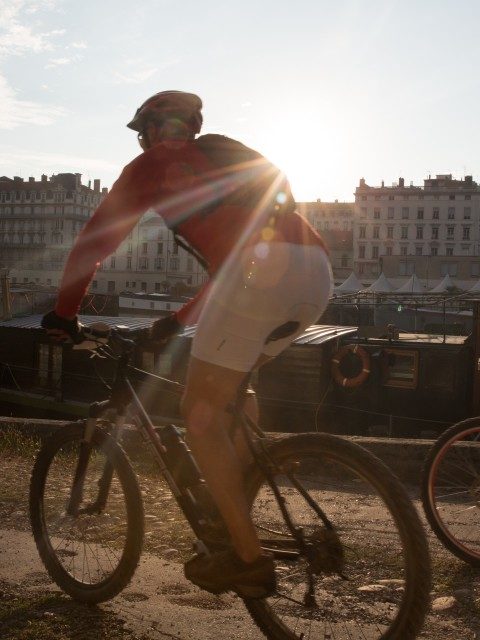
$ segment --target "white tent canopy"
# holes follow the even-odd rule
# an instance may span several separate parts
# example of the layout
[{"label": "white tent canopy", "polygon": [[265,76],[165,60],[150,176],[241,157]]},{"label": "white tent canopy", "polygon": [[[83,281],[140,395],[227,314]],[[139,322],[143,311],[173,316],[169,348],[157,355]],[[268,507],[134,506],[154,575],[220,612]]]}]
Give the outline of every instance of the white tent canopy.
[{"label": "white tent canopy", "polygon": [[393,291],[394,287],[392,285],[385,276],[383,272],[382,272],[376,281],[369,286],[365,291],[375,293],[387,293]]},{"label": "white tent canopy", "polygon": [[480,292],[480,280],[479,280],[467,291],[474,293]]},{"label": "white tent canopy", "polygon": [[353,271],[348,278],[340,285],[334,288],[334,293],[355,293],[361,290],[363,287],[361,283]]},{"label": "white tent canopy", "polygon": [[401,287],[396,290],[396,293],[423,293],[424,289],[421,283],[416,274],[413,274],[408,281],[404,283]]},{"label": "white tent canopy", "polygon": [[435,287],[428,292],[431,293],[442,293],[446,292],[449,288],[453,288],[456,286],[454,282],[451,278],[449,274],[446,274],[442,281]]}]

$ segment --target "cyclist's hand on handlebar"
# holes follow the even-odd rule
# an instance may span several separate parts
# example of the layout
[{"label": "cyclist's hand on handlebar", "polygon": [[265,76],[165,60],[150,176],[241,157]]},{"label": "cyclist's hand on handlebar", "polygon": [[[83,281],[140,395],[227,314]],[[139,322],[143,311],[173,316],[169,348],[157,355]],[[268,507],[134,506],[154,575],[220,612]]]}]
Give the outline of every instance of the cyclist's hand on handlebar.
[{"label": "cyclist's hand on handlebar", "polygon": [[162,343],[180,332],[184,327],[178,322],[176,314],[174,313],[159,319],[153,323],[149,330],[149,337],[152,342]]},{"label": "cyclist's hand on handlebar", "polygon": [[73,342],[75,345],[83,340],[82,327],[76,315],[73,319],[63,318],[57,315],[55,311],[51,311],[42,317],[41,325],[46,331],[48,335],[58,342]]}]

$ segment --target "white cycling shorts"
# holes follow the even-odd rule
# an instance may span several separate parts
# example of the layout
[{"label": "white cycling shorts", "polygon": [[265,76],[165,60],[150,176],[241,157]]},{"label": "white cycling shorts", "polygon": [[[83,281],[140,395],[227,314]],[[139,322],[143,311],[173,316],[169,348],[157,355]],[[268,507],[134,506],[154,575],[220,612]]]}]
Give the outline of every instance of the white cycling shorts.
[{"label": "white cycling shorts", "polygon": [[197,359],[229,369],[244,372],[250,371],[262,354],[271,357],[276,356],[310,325],[317,321],[326,307],[331,293],[332,283],[331,267],[325,251],[319,245],[303,245],[280,242],[262,243],[244,249],[240,257],[224,266],[216,275],[199,318],[191,353]]}]

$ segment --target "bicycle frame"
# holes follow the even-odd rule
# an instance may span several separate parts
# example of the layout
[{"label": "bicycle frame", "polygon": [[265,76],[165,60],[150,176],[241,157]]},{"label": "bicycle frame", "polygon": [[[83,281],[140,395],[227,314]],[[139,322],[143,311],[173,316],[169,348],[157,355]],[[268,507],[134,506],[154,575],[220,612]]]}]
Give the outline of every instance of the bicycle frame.
[{"label": "bicycle frame", "polygon": [[[67,513],[73,517],[85,513],[100,513],[106,504],[114,470],[109,463],[105,464],[99,484],[98,495],[93,503],[81,508],[83,488],[92,448],[92,441],[98,420],[108,411],[113,410],[115,414],[114,426],[110,435],[116,440],[120,440],[125,421],[128,406],[133,406],[136,418],[136,425],[145,441],[149,444],[156,462],[171,491],[198,539],[201,541],[205,533],[206,520],[201,507],[190,490],[179,486],[170,472],[165,459],[165,448],[159,435],[145,409],[128,376],[135,343],[121,336],[118,331],[112,331],[112,337],[118,341],[122,348],[109,398],[103,401],[92,403],[90,407],[70,495],[67,506]],[[240,427],[254,459],[270,486],[280,509],[288,529],[296,543],[296,550],[264,547],[278,556],[294,558],[302,554],[308,555],[309,545],[305,540],[302,529],[295,526],[274,477],[274,473],[280,471],[288,478],[321,520],[326,528],[333,529],[332,525],[323,511],[302,486],[290,469],[280,469],[269,454],[264,442],[265,435],[258,425],[243,411],[246,389],[246,383],[239,392],[236,402],[229,409],[233,416],[232,431]],[[142,372],[152,379],[159,381],[177,395],[183,394],[184,386],[179,383],[157,375],[146,372]]]}]

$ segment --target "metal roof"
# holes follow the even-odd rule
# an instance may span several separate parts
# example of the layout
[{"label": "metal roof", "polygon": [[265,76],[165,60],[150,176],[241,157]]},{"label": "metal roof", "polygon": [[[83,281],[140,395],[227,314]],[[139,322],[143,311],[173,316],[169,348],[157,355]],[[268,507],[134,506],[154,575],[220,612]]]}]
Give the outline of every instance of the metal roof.
[{"label": "metal roof", "polygon": [[[293,342],[294,345],[320,344],[355,333],[358,327],[335,326],[325,325],[312,325],[306,329],[304,333],[298,337]],[[131,330],[135,330],[147,328],[154,322],[155,318],[149,317],[127,316],[113,317],[105,316],[79,315],[81,323],[88,325],[98,322],[103,322],[111,326],[124,326]],[[8,320],[0,321],[0,328],[12,328],[41,330],[40,322],[43,316],[40,314],[22,317],[16,317]],[[185,329],[181,335],[188,337],[193,337],[196,327],[192,326]]]}]

